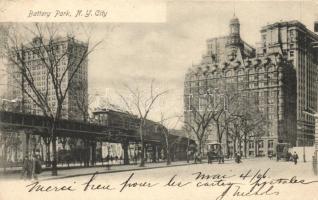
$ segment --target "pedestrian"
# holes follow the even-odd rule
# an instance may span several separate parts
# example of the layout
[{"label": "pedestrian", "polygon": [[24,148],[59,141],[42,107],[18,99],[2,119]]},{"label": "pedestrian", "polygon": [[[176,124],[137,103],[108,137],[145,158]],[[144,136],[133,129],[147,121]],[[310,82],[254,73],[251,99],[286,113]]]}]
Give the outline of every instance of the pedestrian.
[{"label": "pedestrian", "polygon": [[29,161],[28,156],[25,156],[23,160],[23,164],[22,168],[21,179],[31,179],[31,172],[30,159]]},{"label": "pedestrian", "polygon": [[240,163],[241,162],[241,158],[240,153],[235,153],[235,159],[236,163]]},{"label": "pedestrian", "polygon": [[196,151],[194,154],[194,163],[197,164],[198,160],[198,153]]},{"label": "pedestrian", "polygon": [[122,156],[119,157],[119,161],[120,163],[118,164],[122,164],[122,160],[123,160]]},{"label": "pedestrian", "polygon": [[209,164],[211,164],[211,153],[210,149],[207,153],[208,163]]},{"label": "pedestrian", "polygon": [[241,163],[241,155],[242,154],[238,153],[238,163]]},{"label": "pedestrian", "polygon": [[293,157],[294,164],[296,165],[297,164],[298,156],[298,155],[295,151],[292,157]]},{"label": "pedestrian", "polygon": [[270,159],[271,161],[272,159],[272,154],[271,151],[268,155],[268,156]]},{"label": "pedestrian", "polygon": [[187,153],[187,163],[191,162],[190,161],[191,153],[192,152],[188,150]]},{"label": "pedestrian", "polygon": [[110,155],[108,154],[106,157],[106,161],[109,165],[110,158]]},{"label": "pedestrian", "polygon": [[220,149],[218,153],[218,160],[219,164],[224,163],[224,157],[222,149]]},{"label": "pedestrian", "polygon": [[38,157],[36,157],[38,156],[34,154],[32,157],[32,178],[36,180],[38,179],[38,173],[39,175],[42,171],[42,168],[41,163]]}]

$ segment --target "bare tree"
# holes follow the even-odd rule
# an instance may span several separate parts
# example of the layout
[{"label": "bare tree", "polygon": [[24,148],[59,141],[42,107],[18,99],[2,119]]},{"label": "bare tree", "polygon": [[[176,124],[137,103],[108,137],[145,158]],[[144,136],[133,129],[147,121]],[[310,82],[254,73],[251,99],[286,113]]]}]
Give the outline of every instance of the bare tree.
[{"label": "bare tree", "polygon": [[200,159],[202,152],[202,148],[205,143],[205,139],[207,138],[207,134],[209,134],[209,133],[208,129],[216,112],[212,108],[212,110],[207,106],[203,107],[203,109],[199,108],[198,107],[194,105],[190,105],[190,109],[185,111],[185,123],[186,129],[190,130],[195,136],[198,143],[198,155]]},{"label": "bare tree", "polygon": [[122,93],[118,92],[117,93],[121,101],[123,107],[125,111],[129,113],[132,117],[134,116],[138,119],[139,123],[138,130],[140,138],[141,148],[141,160],[140,165],[141,167],[145,166],[144,153],[145,155],[144,134],[146,127],[146,123],[148,119],[149,115],[154,108],[155,104],[159,99],[161,97],[167,92],[166,90],[162,91],[158,90],[155,86],[155,81],[153,78],[149,83],[143,84],[142,88],[139,84],[133,85],[125,83],[123,85],[124,90],[129,94],[126,95]]},{"label": "bare tree", "polygon": [[[11,73],[17,74],[12,76],[22,92],[22,102],[28,101],[29,104],[32,104],[41,111],[40,113],[49,119],[49,126],[48,128],[53,152],[52,175],[57,175],[56,129],[58,121],[64,116],[65,102],[71,87],[78,81],[79,72],[83,66],[87,65],[87,58],[101,42],[91,45],[90,42],[90,37],[83,43],[76,41],[74,37],[66,37],[66,45],[64,46],[58,35],[60,24],[41,24],[35,23],[32,28],[26,27],[23,30],[32,36],[32,40],[27,43],[27,39],[22,38],[23,44],[18,34],[11,34],[9,37],[9,49],[6,56],[11,67]],[[36,81],[39,77],[34,72],[34,68],[42,68],[42,85],[37,85]],[[54,98],[56,103],[51,104],[49,98]]]},{"label": "bare tree", "polygon": [[[242,141],[244,141],[244,155],[247,156],[247,144],[250,137],[254,137],[254,139],[263,136],[267,127],[269,123],[264,114],[258,109],[258,105],[256,105],[253,98],[249,97],[244,97],[240,96],[237,101],[232,103],[232,108],[229,112],[230,119],[229,124],[230,136],[234,143],[234,152],[238,151],[241,152],[242,148]],[[238,147],[236,146],[238,143]]]},{"label": "bare tree", "polygon": [[[11,148],[11,153],[14,153],[14,160],[17,161],[18,153],[19,148],[22,142],[18,134],[16,133],[4,131],[3,130],[0,134],[0,144],[2,147],[2,162],[4,171],[6,171],[6,168],[8,156],[8,152]],[[12,157],[12,155],[9,155],[9,157]]]},{"label": "bare tree", "polygon": [[162,111],[161,113],[161,117],[159,123],[161,125],[159,130],[162,135],[164,147],[166,154],[167,158],[166,159],[167,165],[170,165],[171,163],[171,147],[178,142],[181,138],[181,136],[173,136],[172,132],[173,132],[181,121],[181,116],[179,115],[174,116],[170,117],[165,117],[165,115]]},{"label": "bare tree", "polygon": [[225,86],[226,83],[220,82],[218,86],[219,86],[223,89],[222,90],[221,94],[215,93],[219,96],[224,98],[219,99],[218,107],[217,107],[215,115],[213,115],[212,120],[212,125],[215,126],[217,135],[217,141],[221,144],[223,140],[223,135],[225,134],[223,133],[228,134],[228,125],[233,119],[230,113],[229,109],[235,109],[235,105],[237,104],[239,97],[239,95],[234,87],[230,85]]},{"label": "bare tree", "polygon": [[95,100],[95,96],[88,94],[88,83],[86,82],[80,81],[82,82],[76,82],[74,86],[74,87],[71,88],[70,93],[70,94],[74,96],[76,107],[76,112],[71,113],[72,116],[80,115],[83,122],[87,122],[89,117],[90,109],[90,107]]},{"label": "bare tree", "polygon": [[208,89],[206,93],[202,94],[197,97],[190,95],[186,102],[185,119],[184,121],[186,129],[191,131],[196,137],[198,144],[198,149],[199,157],[201,157],[203,147],[207,138],[210,133],[210,128],[214,125],[216,125],[217,131],[218,140],[221,140],[223,131],[221,133],[220,127],[221,121],[221,117],[225,110],[228,97],[227,93],[223,93],[218,92],[220,88],[216,88],[212,91]]}]

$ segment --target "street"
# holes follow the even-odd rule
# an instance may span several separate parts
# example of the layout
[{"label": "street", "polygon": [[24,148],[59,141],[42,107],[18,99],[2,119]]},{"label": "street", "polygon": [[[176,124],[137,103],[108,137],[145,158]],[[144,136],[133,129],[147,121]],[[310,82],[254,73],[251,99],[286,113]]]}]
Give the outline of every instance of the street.
[{"label": "street", "polygon": [[46,200],[55,199],[98,199],[186,199],[268,199],[305,199],[311,200],[318,199],[318,192],[317,190],[318,182],[312,182],[318,179],[318,177],[313,175],[311,163],[306,163],[300,162],[296,165],[291,162],[278,162],[264,158],[259,158],[255,159],[247,159],[239,164],[227,160],[224,164],[209,164],[205,163],[154,169],[149,169],[111,173],[103,173],[101,168],[98,173],[90,172],[93,174],[67,178],[51,180],[46,180],[40,177],[38,182],[34,182],[8,179],[0,182],[0,185],[2,190],[0,199],[16,199],[16,195],[23,196],[34,199],[43,199],[43,194],[45,194]]}]

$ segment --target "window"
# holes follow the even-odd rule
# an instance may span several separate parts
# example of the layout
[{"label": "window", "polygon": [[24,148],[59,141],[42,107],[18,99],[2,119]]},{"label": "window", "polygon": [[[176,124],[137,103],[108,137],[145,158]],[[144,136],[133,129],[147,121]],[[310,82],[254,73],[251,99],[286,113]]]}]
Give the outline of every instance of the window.
[{"label": "window", "polygon": [[273,115],[271,114],[268,115],[269,120],[272,120],[273,119]]},{"label": "window", "polygon": [[255,69],[253,68],[249,70],[249,74],[251,74],[255,73]]},{"label": "window", "polygon": [[249,141],[249,147],[250,149],[254,148],[254,141]]},{"label": "window", "polygon": [[265,71],[266,70],[262,67],[261,67],[258,72],[260,73],[264,73]]},{"label": "window", "polygon": [[268,140],[268,148],[273,148],[273,140]]},{"label": "window", "polygon": [[271,35],[272,43],[274,44],[278,42],[278,29],[276,29],[278,28],[274,29],[271,31]]},{"label": "window", "polygon": [[290,57],[294,57],[294,51],[290,51],[289,54],[290,52]]},{"label": "window", "polygon": [[244,70],[239,70],[238,73],[238,75],[244,75]]},{"label": "window", "polygon": [[262,40],[265,44],[266,40],[266,34],[262,35]]},{"label": "window", "polygon": [[263,140],[259,140],[258,143],[258,147],[260,148],[264,148],[264,141]]},{"label": "window", "polygon": [[232,71],[227,71],[226,73],[226,77],[228,77],[232,76]]}]

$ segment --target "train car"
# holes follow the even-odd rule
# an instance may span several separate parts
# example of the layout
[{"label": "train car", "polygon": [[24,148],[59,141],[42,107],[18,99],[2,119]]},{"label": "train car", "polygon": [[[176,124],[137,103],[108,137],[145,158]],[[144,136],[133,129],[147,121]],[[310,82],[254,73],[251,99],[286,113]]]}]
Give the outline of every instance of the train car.
[{"label": "train car", "polygon": [[139,125],[139,120],[137,116],[129,114],[129,113],[122,112],[108,109],[103,109],[93,112],[93,116],[95,123],[97,123],[101,125],[107,126],[124,129],[128,130],[129,129],[137,129]]},{"label": "train car", "polygon": [[[93,112],[93,114],[94,122],[99,124],[100,125],[108,126],[109,127],[116,128],[124,130],[138,130],[139,128],[140,123],[140,119],[135,115],[130,114],[125,112],[112,110],[108,109],[103,109]],[[154,122],[150,120],[146,120],[144,129],[146,130],[144,133],[145,136],[150,135],[155,136],[155,134],[157,139],[158,138],[158,134],[157,133],[163,130],[157,127],[163,126],[158,123]]]}]

